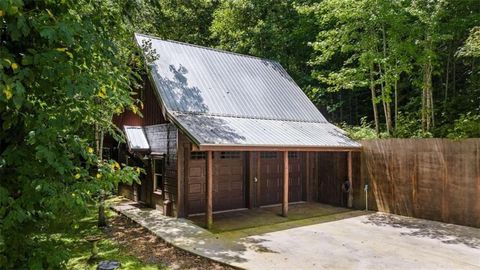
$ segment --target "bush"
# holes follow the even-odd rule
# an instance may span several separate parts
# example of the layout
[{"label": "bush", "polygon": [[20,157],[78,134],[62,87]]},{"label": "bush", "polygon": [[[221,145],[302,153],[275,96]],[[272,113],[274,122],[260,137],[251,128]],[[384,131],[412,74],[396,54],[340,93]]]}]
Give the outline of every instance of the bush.
[{"label": "bush", "polygon": [[395,138],[429,138],[433,137],[432,133],[428,132],[423,132],[419,118],[415,114],[411,114],[405,115],[400,113],[397,122],[396,127],[393,134]]},{"label": "bush", "polygon": [[363,117],[362,119],[361,117],[361,125],[359,126],[350,126],[344,123],[340,126],[348,133],[349,137],[355,140],[360,140],[373,139],[378,138],[374,128],[372,128],[370,123],[367,122],[367,118]]},{"label": "bush", "polygon": [[461,115],[455,122],[453,128],[449,130],[447,137],[452,139],[475,138],[473,137],[480,138],[480,114],[474,114],[469,112],[469,113]]}]

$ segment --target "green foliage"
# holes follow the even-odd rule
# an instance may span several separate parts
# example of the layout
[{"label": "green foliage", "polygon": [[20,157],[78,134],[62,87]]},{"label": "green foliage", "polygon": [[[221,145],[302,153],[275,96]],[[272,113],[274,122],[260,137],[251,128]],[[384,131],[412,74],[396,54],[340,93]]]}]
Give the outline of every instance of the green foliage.
[{"label": "green foliage", "polygon": [[2,45],[0,49],[0,109],[2,127],[0,140],[0,269],[40,269],[64,266],[66,253],[48,233],[38,237],[38,232],[47,232],[55,227],[68,225],[76,215],[85,210],[85,206],[100,189],[111,190],[121,181],[130,182],[138,180],[139,171],[133,168],[121,166],[113,162],[99,159],[94,150],[94,126],[99,126],[106,132],[119,137],[118,132],[111,122],[113,114],[122,112],[126,108],[135,108],[135,103],[130,94],[136,83],[135,75],[130,64],[133,44],[130,33],[122,15],[123,1],[34,1],[6,0],[0,2],[0,33]]},{"label": "green foliage", "polygon": [[400,113],[397,120],[394,136],[398,138],[429,138],[433,137],[433,133],[422,131],[421,127],[418,120],[418,113],[405,115],[406,114]]},{"label": "green foliage", "polygon": [[242,0],[238,1],[224,0],[214,12],[211,28],[212,37],[218,44],[219,48],[250,55],[277,60],[283,65],[302,86],[306,86],[311,80],[310,74],[311,69],[306,63],[312,54],[312,48],[308,46],[309,38],[315,36],[317,27],[316,22],[307,8],[311,1]]},{"label": "green foliage", "polygon": [[475,114],[470,112],[460,116],[460,118],[455,121],[454,126],[449,132],[450,133],[446,137],[454,139],[475,138],[480,138],[480,114]]},{"label": "green foliage", "polygon": [[[95,270],[98,263],[89,263],[88,260],[91,254],[91,250],[92,244],[85,239],[92,236],[98,236],[102,238],[97,244],[99,252],[98,256],[102,259],[116,260],[120,262],[123,269],[135,270],[140,269],[151,270],[164,269],[163,267],[155,265],[145,264],[138,259],[128,254],[128,249],[112,240],[96,226],[96,216],[97,210],[93,205],[89,205],[84,216],[79,219],[69,228],[65,228],[49,232],[57,242],[58,246],[62,246],[69,251],[69,259],[66,263],[66,268],[74,270],[87,270],[85,269]],[[106,214],[110,219],[118,215],[107,208]]]},{"label": "green foliage", "polygon": [[146,33],[162,38],[185,42],[200,45],[210,46],[214,44],[210,32],[210,26],[213,19],[213,14],[219,3],[217,0],[191,0],[187,1],[169,0],[138,0],[134,1],[128,1],[128,9],[127,7],[128,16],[135,25],[135,31]]},{"label": "green foliage", "polygon": [[378,138],[374,128],[372,128],[371,124],[367,122],[367,118],[363,117],[361,120],[361,125],[359,126],[350,126],[344,123],[340,126],[346,131],[350,138],[357,140],[363,140],[374,139]]},{"label": "green foliage", "polygon": [[459,50],[457,53],[458,56],[463,57],[480,57],[480,27],[475,27],[471,29],[470,34],[465,43]]},{"label": "green foliage", "polygon": [[[479,83],[478,66],[468,58],[476,58],[478,43],[478,22],[480,18],[480,6],[473,0],[449,1],[405,0],[326,0],[319,4],[309,6],[320,25],[316,39],[312,44],[315,54],[311,62],[314,68],[313,75],[320,83],[310,95],[318,105],[325,103],[325,99],[329,100],[328,108],[335,108],[331,115],[340,117],[335,121],[344,121],[342,117],[352,118],[351,101],[346,102],[345,98],[354,96],[361,99],[357,104],[372,120],[376,108],[380,120],[384,121],[385,125],[379,125],[395,136],[407,137],[444,136],[445,132],[460,112],[467,113],[478,108]],[[409,117],[418,117],[405,123],[405,118],[399,115],[400,111],[408,113]],[[394,125],[401,130],[395,131]],[[354,122],[359,123],[358,117]]]}]

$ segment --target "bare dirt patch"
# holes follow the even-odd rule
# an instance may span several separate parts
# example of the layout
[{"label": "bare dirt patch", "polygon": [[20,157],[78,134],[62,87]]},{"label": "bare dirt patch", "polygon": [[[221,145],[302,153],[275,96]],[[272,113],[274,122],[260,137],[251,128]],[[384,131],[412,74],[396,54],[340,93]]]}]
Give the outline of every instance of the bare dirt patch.
[{"label": "bare dirt patch", "polygon": [[147,230],[129,219],[121,215],[116,215],[109,220],[111,226],[107,235],[125,249],[128,254],[139,258],[142,262],[150,264],[157,264],[160,268],[171,269],[204,269],[224,270],[236,269],[212,261],[207,259],[190,253],[177,248],[165,242],[151,233]]}]

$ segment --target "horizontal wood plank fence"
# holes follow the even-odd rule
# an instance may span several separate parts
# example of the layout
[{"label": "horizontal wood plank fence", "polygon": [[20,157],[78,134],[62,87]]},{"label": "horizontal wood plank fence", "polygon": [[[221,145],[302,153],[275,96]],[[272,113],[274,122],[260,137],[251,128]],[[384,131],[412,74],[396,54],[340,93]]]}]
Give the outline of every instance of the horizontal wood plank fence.
[{"label": "horizontal wood plank fence", "polygon": [[365,196],[364,185],[368,183],[369,209],[397,214],[470,226],[480,227],[480,139],[470,139],[455,141],[444,139],[387,139],[362,141],[363,152],[355,157],[359,161],[355,170],[357,181],[354,181],[354,207],[358,209],[365,209]]}]

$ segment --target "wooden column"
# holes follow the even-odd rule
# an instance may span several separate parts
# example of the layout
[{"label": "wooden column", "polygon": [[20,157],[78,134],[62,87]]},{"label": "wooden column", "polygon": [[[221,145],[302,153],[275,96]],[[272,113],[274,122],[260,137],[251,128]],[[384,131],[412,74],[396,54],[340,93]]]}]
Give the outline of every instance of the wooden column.
[{"label": "wooden column", "polygon": [[206,168],[207,172],[206,177],[206,202],[205,219],[206,227],[207,229],[211,229],[213,222],[213,195],[212,197],[213,191],[213,176],[212,151],[207,151],[206,154]]},{"label": "wooden column", "polygon": [[261,169],[261,154],[260,152],[256,152],[256,159],[257,157],[256,164],[256,176],[257,180],[255,183],[255,189],[256,187],[255,196],[255,207],[260,207],[261,197],[262,196],[261,191],[261,187],[259,181],[261,181],[260,177]]},{"label": "wooden column", "polygon": [[182,141],[178,140],[177,153],[177,161],[176,159],[177,165],[177,184],[176,213],[176,217],[182,218],[186,216],[185,211],[185,203],[184,205],[185,199],[185,177],[184,173],[186,168],[184,167],[185,163],[184,159],[189,157],[185,157],[185,152],[184,147]]},{"label": "wooden column", "polygon": [[308,202],[312,201],[311,190],[311,185],[310,162],[310,153],[306,151],[305,156],[306,154],[305,159],[305,187],[306,201]]},{"label": "wooden column", "polygon": [[350,189],[349,187],[348,202],[347,204],[350,209],[353,205],[353,193],[352,172],[352,153],[350,150],[348,153],[348,178]]},{"label": "wooden column", "polygon": [[246,152],[247,161],[248,165],[248,199],[247,197],[248,204],[248,208],[250,209],[254,208],[255,204],[255,195],[256,191],[255,189],[256,185],[254,181],[254,180],[256,176],[256,170],[254,158],[255,158],[255,152]]},{"label": "wooden column", "polygon": [[289,175],[288,156],[288,151],[284,151],[283,154],[284,167],[283,178],[283,193],[282,212],[282,216],[287,217],[288,213],[288,198],[289,190],[288,192],[289,184]]}]

